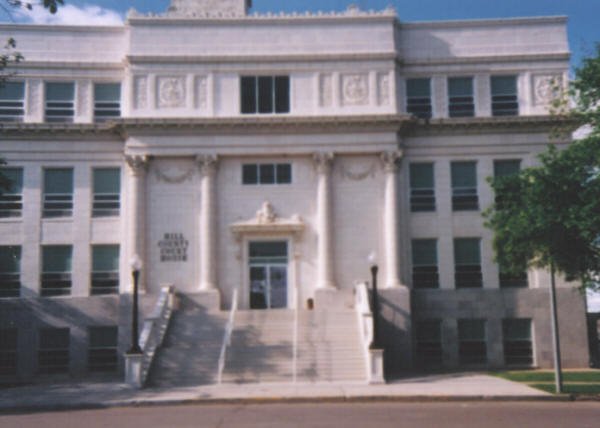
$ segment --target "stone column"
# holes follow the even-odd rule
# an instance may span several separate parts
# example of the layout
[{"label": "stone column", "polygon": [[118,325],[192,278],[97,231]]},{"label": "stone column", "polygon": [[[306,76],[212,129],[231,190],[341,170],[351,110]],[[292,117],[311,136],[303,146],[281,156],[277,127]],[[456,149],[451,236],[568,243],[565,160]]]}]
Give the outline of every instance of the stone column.
[{"label": "stone column", "polygon": [[199,240],[200,244],[200,280],[199,289],[203,292],[216,290],[216,213],[215,190],[215,178],[218,160],[216,155],[198,155],[197,162],[200,170],[201,182],[200,234]]},{"label": "stone column", "polygon": [[390,288],[399,287],[401,284],[399,279],[398,266],[398,236],[397,213],[397,176],[399,168],[398,162],[402,157],[402,151],[381,152],[380,158],[382,162],[385,175],[385,187],[383,221],[384,229],[386,278],[385,287]]},{"label": "stone column", "polygon": [[145,273],[147,268],[146,259],[145,237],[146,229],[146,173],[148,168],[149,160],[147,156],[133,155],[126,155],[125,159],[128,166],[129,178],[128,196],[129,200],[128,209],[129,214],[127,222],[128,236],[128,246],[129,250],[127,262],[128,270],[130,261],[137,255],[143,264],[139,280],[139,291],[146,291],[146,277]]},{"label": "stone column", "polygon": [[333,259],[333,252],[331,220],[331,197],[330,193],[331,181],[331,170],[334,154],[332,153],[315,153],[313,157],[318,178],[317,191],[317,232],[318,236],[317,261],[317,289],[336,289],[335,285]]}]

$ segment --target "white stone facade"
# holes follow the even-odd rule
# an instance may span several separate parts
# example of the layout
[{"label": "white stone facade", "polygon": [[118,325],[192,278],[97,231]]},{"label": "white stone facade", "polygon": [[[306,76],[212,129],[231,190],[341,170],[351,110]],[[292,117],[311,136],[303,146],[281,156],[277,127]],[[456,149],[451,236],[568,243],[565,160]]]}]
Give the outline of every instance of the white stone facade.
[{"label": "white stone facade", "polygon": [[[73,245],[71,297],[90,297],[91,245],[116,244],[120,246],[119,293],[130,293],[129,259],[136,254],[143,258],[142,291],[154,296],[166,282],[182,293],[217,293],[222,308],[230,307],[232,291],[239,286],[242,309],[250,307],[249,241],[287,241],[288,290],[297,288],[302,309],[323,289],[346,294],[359,282],[369,280],[368,253],[377,252],[382,288],[412,288],[411,239],[437,239],[439,291],[455,290],[453,238],[481,238],[482,290],[499,291],[498,268],[493,259],[490,231],[484,228],[480,211],[453,211],[450,165],[455,161],[476,161],[477,193],[481,210],[494,201],[486,178],[493,174],[494,160],[519,159],[522,167],[532,165],[550,141],[548,107],[556,84],[567,82],[569,51],[564,17],[403,24],[391,9],[373,14],[356,10],[333,14],[264,16],[246,15],[246,1],[218,2],[223,8],[207,14],[207,2],[175,1],[164,15],[144,16],[132,11],[125,26],[89,28],[52,26],[0,25],[0,37],[14,36],[26,60],[17,66],[15,80],[25,84],[23,121],[2,124],[0,150],[10,167],[23,167],[23,216],[0,220],[1,245],[21,246],[21,297],[39,297],[42,245],[56,244]],[[289,76],[289,111],[282,114],[242,114],[242,76]],[[73,217],[42,219],[43,169],[57,166],[74,168]],[[121,169],[121,209],[118,217],[92,218],[92,169],[107,166]],[[409,164],[420,162],[434,163],[436,210],[424,213],[410,212]],[[75,82],[73,123],[47,124],[44,119],[44,86],[46,82]],[[518,116],[492,117],[490,76],[515,75],[518,94]],[[120,119],[94,124],[94,84],[103,82],[121,83]],[[449,118],[448,77],[473,77],[474,118]],[[432,119],[419,121],[407,113],[406,79],[430,78]],[[290,164],[291,180],[281,184],[242,184],[243,165]],[[185,248],[184,259],[161,261],[161,242],[172,238]],[[527,291],[548,286],[546,273],[531,271]],[[547,365],[546,344],[536,344],[536,365]],[[571,365],[585,364],[585,351],[566,354]],[[518,305],[518,301],[490,324],[492,329]],[[586,333],[569,331],[574,344],[580,345]],[[437,317],[452,318],[452,309],[446,306]],[[526,311],[514,316],[538,319]],[[423,318],[416,307],[413,322]],[[502,365],[501,357],[493,357],[494,365]],[[292,308],[291,291],[286,306]]]}]

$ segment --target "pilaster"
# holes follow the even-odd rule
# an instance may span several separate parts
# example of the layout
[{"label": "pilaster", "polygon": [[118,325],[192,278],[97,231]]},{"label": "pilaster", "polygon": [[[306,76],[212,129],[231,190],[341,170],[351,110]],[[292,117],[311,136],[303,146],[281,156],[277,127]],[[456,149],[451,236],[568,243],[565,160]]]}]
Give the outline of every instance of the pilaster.
[{"label": "pilaster", "polygon": [[216,290],[216,213],[215,190],[215,180],[218,164],[218,159],[217,155],[199,155],[195,158],[200,171],[201,181],[201,195],[200,224],[200,279],[199,290],[204,292]]},{"label": "pilaster", "polygon": [[334,156],[332,152],[321,152],[313,154],[313,159],[317,176],[317,233],[318,237],[317,254],[317,289],[336,289],[334,274],[332,234],[331,219],[331,197],[330,193],[331,183],[331,172]]},{"label": "pilaster", "polygon": [[146,176],[149,163],[149,157],[140,155],[126,155],[125,158],[127,165],[129,183],[128,194],[129,201],[128,208],[129,215],[127,220],[128,238],[128,262],[137,255],[142,262],[142,269],[140,273],[139,284],[140,291],[146,291],[146,259],[145,242],[146,238],[145,234],[146,228]]},{"label": "pilaster", "polygon": [[402,151],[389,151],[381,153],[380,158],[385,175],[384,204],[383,220],[384,230],[384,234],[386,278],[385,287],[390,288],[400,287],[398,259],[398,246],[397,201],[397,176],[399,169],[399,162],[403,157]]}]

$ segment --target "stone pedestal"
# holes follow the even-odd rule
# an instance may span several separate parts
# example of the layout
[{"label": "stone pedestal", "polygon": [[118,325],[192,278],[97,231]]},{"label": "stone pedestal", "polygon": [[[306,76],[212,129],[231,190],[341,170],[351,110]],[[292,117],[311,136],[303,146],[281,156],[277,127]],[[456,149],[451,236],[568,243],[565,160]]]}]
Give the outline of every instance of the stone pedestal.
[{"label": "stone pedestal", "polygon": [[142,365],[144,356],[143,354],[133,354],[125,353],[125,383],[135,388],[140,389],[143,387],[144,380],[143,379],[143,369]]}]

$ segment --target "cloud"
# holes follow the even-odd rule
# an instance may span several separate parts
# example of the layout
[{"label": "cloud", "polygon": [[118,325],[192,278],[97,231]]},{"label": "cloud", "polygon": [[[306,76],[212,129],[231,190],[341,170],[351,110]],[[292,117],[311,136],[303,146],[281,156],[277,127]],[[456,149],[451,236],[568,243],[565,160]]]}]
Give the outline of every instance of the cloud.
[{"label": "cloud", "polygon": [[68,4],[59,8],[57,14],[51,14],[41,7],[34,7],[32,11],[23,10],[18,13],[19,17],[25,21],[37,24],[77,25],[121,25],[123,22],[123,17],[116,11],[95,5],[84,5],[80,7]]}]

